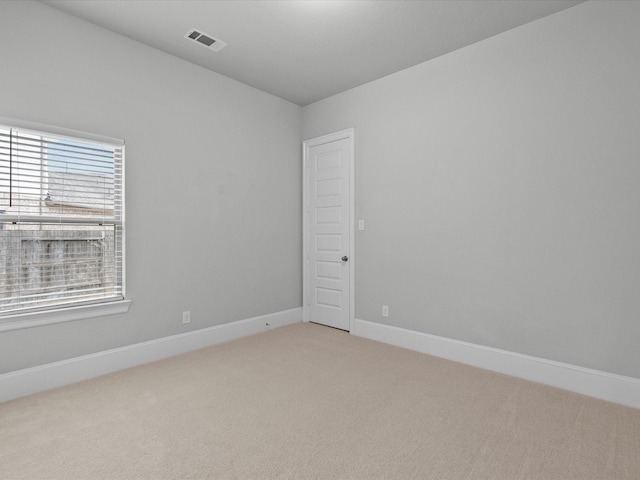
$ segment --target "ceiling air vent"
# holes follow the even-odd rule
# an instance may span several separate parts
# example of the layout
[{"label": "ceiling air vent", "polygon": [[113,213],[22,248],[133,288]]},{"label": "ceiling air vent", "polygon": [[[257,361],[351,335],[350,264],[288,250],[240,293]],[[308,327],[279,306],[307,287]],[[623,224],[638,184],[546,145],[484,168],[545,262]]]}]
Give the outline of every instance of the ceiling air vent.
[{"label": "ceiling air vent", "polygon": [[196,29],[192,29],[183,36],[186,38],[192,40],[214,51],[218,52],[227,45],[224,41],[215,38]]}]

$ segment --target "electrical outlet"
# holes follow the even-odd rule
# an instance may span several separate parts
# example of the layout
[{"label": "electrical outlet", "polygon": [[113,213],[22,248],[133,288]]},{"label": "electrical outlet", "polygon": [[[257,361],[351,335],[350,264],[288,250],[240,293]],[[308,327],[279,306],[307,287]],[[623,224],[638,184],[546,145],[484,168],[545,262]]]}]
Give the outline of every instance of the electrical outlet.
[{"label": "electrical outlet", "polygon": [[183,324],[187,324],[190,323],[191,319],[190,317],[191,313],[190,311],[184,311],[182,314],[182,322]]},{"label": "electrical outlet", "polygon": [[389,306],[387,305],[383,305],[382,308],[382,316],[385,317],[389,317]]}]

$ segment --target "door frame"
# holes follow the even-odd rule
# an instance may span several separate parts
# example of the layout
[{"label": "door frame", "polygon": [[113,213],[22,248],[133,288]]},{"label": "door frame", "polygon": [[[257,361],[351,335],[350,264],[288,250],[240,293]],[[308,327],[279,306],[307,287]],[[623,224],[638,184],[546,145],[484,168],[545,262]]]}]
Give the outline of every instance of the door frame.
[{"label": "door frame", "polygon": [[309,289],[310,285],[309,278],[309,223],[309,190],[309,151],[312,147],[345,139],[349,140],[350,147],[349,176],[349,235],[349,259],[348,263],[349,273],[349,332],[354,334],[355,321],[355,201],[355,130],[354,127],[303,141],[302,187],[303,193],[303,247],[302,251],[303,267],[303,313],[302,318],[304,322],[309,322],[309,306],[310,298]]}]

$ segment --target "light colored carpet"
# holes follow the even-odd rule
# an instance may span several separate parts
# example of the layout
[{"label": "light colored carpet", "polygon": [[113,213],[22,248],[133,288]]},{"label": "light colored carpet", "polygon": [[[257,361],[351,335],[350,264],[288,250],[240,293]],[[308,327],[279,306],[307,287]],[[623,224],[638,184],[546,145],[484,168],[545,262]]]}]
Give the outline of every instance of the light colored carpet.
[{"label": "light colored carpet", "polygon": [[269,479],[282,478],[311,479],[640,479],[640,411],[363,339],[344,332],[311,324],[297,324],[32,396],[0,404],[0,479]]}]

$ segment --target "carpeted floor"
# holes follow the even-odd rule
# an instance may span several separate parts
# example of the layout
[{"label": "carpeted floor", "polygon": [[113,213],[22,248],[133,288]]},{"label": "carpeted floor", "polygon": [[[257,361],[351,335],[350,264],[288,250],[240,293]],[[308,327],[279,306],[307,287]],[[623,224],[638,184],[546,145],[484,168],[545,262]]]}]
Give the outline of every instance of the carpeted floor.
[{"label": "carpeted floor", "polygon": [[378,479],[640,479],[640,411],[363,339],[330,328],[300,323],[51,391],[0,404],[0,479]]}]

